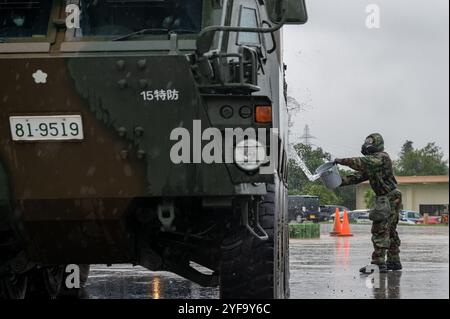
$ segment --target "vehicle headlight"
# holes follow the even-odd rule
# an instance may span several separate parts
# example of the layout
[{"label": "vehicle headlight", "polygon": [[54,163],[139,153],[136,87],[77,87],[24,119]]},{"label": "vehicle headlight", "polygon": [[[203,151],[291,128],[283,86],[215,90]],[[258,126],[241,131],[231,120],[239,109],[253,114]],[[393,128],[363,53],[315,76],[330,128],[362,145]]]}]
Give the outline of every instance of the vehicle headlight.
[{"label": "vehicle headlight", "polygon": [[267,162],[266,147],[261,143],[253,139],[248,140],[244,140],[238,143],[235,149],[235,162],[237,166],[246,171],[255,171],[260,168],[260,166]]}]

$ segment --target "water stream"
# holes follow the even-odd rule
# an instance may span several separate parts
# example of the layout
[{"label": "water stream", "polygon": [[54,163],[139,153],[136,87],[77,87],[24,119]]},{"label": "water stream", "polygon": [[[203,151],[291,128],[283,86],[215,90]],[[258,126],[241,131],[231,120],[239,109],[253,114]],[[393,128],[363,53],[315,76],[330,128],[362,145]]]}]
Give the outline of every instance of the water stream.
[{"label": "water stream", "polygon": [[302,158],[296,151],[293,147],[291,147],[290,154],[292,155],[291,157],[300,167],[308,179],[309,181],[313,182],[319,179],[320,178],[320,174],[317,174],[313,175],[308,168]]}]

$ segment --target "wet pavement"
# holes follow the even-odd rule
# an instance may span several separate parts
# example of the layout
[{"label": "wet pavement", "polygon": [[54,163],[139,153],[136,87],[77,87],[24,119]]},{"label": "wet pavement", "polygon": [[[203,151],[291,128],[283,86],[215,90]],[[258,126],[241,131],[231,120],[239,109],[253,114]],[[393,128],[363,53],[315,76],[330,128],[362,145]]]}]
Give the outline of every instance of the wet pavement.
[{"label": "wet pavement", "polygon": [[366,284],[368,276],[361,276],[358,272],[361,267],[370,263],[372,250],[371,238],[369,225],[352,225],[353,238],[335,238],[327,235],[332,229],[332,225],[322,225],[322,238],[318,240],[291,240],[291,292],[292,298],[306,299],[310,298],[323,299],[321,298],[370,299],[375,298],[406,299],[449,298],[449,227],[423,227],[399,226],[399,233],[402,241],[401,256],[404,268],[402,272],[392,272],[380,275],[380,289],[369,288]]},{"label": "wet pavement", "polygon": [[[327,236],[333,225],[322,225],[322,239],[304,240],[291,240],[290,248],[291,280],[291,299],[362,299],[385,298],[394,299],[399,298],[406,299],[449,298],[449,227],[422,227],[400,226],[399,231],[402,242],[401,253],[404,270],[396,273],[382,274],[371,282],[369,276],[361,276],[358,272],[359,268],[369,263],[372,250],[369,225],[352,225],[353,238],[338,238]],[[180,277],[169,273],[153,273],[142,268],[123,265],[110,267],[96,265],[91,267],[91,273],[86,287],[90,298],[137,299],[214,299],[219,297],[218,289],[204,288]]]}]

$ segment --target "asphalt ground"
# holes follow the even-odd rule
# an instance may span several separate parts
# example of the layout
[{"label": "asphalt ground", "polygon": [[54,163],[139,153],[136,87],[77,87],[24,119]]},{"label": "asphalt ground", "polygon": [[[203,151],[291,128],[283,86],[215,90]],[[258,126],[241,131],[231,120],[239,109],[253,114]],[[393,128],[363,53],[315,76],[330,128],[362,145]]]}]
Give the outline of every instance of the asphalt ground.
[{"label": "asphalt ground", "polygon": [[[360,276],[358,269],[369,263],[372,250],[370,238],[370,225],[352,225],[353,237],[339,238],[328,236],[333,226],[325,223],[321,228],[321,239],[291,240],[290,246],[291,298],[296,299],[426,299],[449,299],[449,228],[440,226],[399,226],[399,233],[402,240],[401,254],[404,271],[370,276]],[[218,289],[202,287],[178,276],[164,272],[154,273],[141,268],[128,265],[117,265],[110,267],[102,265],[93,265],[86,288],[89,298],[96,299],[215,299],[219,297]]]}]

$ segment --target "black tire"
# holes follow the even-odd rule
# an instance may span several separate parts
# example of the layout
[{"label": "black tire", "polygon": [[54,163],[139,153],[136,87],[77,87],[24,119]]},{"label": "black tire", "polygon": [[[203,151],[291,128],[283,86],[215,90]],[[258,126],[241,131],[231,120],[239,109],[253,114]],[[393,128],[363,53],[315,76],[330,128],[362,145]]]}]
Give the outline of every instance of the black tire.
[{"label": "black tire", "polygon": [[[17,253],[17,251],[14,245],[13,238],[10,231],[3,231],[0,229],[0,266],[8,263]],[[1,209],[0,211],[0,215],[2,213]],[[0,223],[3,222],[0,219]],[[0,227],[2,226],[1,223]]]},{"label": "black tire", "polygon": [[88,278],[90,266],[88,265],[79,265],[80,269],[80,289],[68,289],[65,283],[68,275],[65,271],[66,269],[66,265],[62,265],[60,266],[48,267],[37,269],[38,268],[32,270],[27,273],[28,283],[26,294],[26,299],[81,299],[86,297],[84,287]]},{"label": "black tire", "polygon": [[0,300],[24,299],[26,295],[27,287],[28,280],[26,275],[8,275],[0,277]]},{"label": "black tire", "polygon": [[64,266],[56,266],[52,267],[38,268],[32,270],[28,272],[28,286],[26,296],[27,299],[56,299],[61,289],[63,283],[64,275]]},{"label": "black tire", "polygon": [[19,254],[21,251],[17,233],[18,232],[13,229],[11,220],[7,217],[12,214],[9,206],[0,204],[0,269],[1,271],[1,266],[6,264]]},{"label": "black tire", "polygon": [[[275,192],[270,191],[259,204],[260,223],[269,236],[269,240],[265,241],[261,241],[252,235],[242,226],[224,240],[222,246],[222,254],[220,274],[220,288],[221,298],[226,299],[265,299],[282,298],[287,297],[289,293],[288,284],[283,294],[277,291],[276,283],[286,279],[280,278],[282,274],[274,269],[276,269],[278,254],[275,249],[274,231],[277,218],[275,200]],[[284,269],[283,273],[288,274],[288,270]],[[285,258],[288,259],[288,254],[284,254]],[[288,260],[284,260],[285,265]]]},{"label": "black tire", "polygon": [[80,268],[80,288],[78,289],[71,289],[67,288],[66,281],[68,275],[69,274],[65,273],[63,281],[62,286],[57,297],[59,299],[84,299],[88,298],[88,296],[85,290],[85,286],[89,276],[90,269],[90,265],[88,264],[82,264],[78,265]]}]

